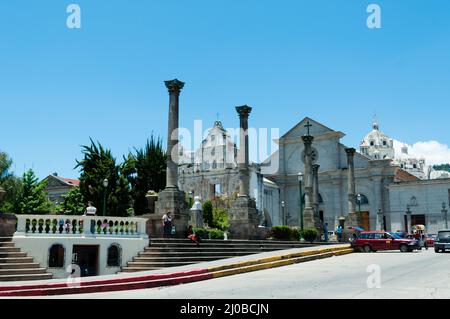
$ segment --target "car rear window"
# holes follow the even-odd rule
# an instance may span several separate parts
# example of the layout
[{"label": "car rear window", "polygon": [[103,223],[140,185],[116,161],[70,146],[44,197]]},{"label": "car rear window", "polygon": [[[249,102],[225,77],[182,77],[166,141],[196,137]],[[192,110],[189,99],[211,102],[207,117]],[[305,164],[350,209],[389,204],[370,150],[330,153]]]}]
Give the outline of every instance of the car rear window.
[{"label": "car rear window", "polygon": [[450,239],[450,232],[439,232],[438,236],[440,240],[441,239]]}]

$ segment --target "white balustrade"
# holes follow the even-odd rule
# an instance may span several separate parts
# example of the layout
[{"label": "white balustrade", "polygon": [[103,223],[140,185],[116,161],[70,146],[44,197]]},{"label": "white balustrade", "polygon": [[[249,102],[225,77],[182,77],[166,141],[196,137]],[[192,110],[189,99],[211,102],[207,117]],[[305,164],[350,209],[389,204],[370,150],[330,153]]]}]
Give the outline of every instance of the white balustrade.
[{"label": "white balustrade", "polygon": [[68,236],[77,237],[81,236],[86,237],[130,237],[134,238],[141,237],[148,237],[146,233],[146,219],[133,217],[76,216],[68,215],[17,215],[18,220],[17,225],[17,235],[34,236]]}]

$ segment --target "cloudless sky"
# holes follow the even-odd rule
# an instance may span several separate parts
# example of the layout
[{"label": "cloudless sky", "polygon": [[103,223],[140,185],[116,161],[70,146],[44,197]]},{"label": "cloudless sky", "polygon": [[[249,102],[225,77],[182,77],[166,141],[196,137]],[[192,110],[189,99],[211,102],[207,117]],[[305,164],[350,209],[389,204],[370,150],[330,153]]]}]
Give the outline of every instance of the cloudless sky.
[{"label": "cloudless sky", "polygon": [[[247,104],[254,108],[250,118],[250,127],[279,128],[282,135],[306,115],[347,135],[342,142],[355,148],[370,129],[374,113],[378,115],[382,130],[393,138],[410,143],[433,140],[450,145],[449,115],[450,110],[450,0],[372,0],[225,0],[132,0],[47,0],[33,1],[0,1],[0,148],[13,158],[17,175],[31,166],[41,178],[53,172],[66,177],[78,177],[74,161],[81,158],[81,145],[89,144],[89,136],[111,149],[118,159],[134,147],[142,147],[152,132],[166,139],[168,96],[163,80],[177,78],[187,83],[180,97],[180,126],[192,128],[194,119],[202,119],[205,126],[212,125],[218,114],[225,127],[238,127],[238,118],[233,106]],[[366,27],[366,8],[372,2],[381,6],[382,29],[371,30]],[[66,7],[74,2],[81,7],[82,29],[68,29]]]}]

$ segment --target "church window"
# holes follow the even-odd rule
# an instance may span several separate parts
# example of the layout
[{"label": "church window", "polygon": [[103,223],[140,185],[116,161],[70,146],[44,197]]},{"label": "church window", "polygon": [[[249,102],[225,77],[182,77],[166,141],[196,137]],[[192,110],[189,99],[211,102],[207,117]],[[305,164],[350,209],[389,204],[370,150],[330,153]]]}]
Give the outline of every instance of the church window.
[{"label": "church window", "polygon": [[120,267],[120,249],[119,245],[115,244],[113,244],[108,248],[107,255],[107,266],[110,267]]},{"label": "church window", "polygon": [[215,148],[212,148],[211,153],[212,156],[215,156]]},{"label": "church window", "polygon": [[63,246],[59,244],[52,245],[49,251],[49,261],[48,263],[50,268],[63,268],[64,266],[64,259],[65,251],[64,246]]},{"label": "church window", "polygon": [[383,146],[387,146],[387,143],[384,139],[383,144]]},{"label": "church window", "polygon": [[217,167],[217,163],[218,162],[214,161],[212,167],[214,169],[218,168]]},{"label": "church window", "polygon": [[374,146],[375,144],[375,142],[374,141],[370,141],[370,146]]}]

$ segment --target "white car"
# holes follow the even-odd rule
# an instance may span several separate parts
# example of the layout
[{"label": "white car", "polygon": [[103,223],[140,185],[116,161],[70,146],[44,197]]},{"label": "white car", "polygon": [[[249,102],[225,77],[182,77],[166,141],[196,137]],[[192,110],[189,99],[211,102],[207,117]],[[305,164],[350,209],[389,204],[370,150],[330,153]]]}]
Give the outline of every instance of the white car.
[{"label": "white car", "polygon": [[[337,233],[334,231],[328,231],[328,241],[331,242],[337,242],[338,240]],[[323,241],[325,241],[325,237],[323,234],[321,237],[322,242]]]}]

